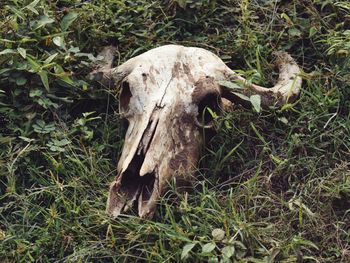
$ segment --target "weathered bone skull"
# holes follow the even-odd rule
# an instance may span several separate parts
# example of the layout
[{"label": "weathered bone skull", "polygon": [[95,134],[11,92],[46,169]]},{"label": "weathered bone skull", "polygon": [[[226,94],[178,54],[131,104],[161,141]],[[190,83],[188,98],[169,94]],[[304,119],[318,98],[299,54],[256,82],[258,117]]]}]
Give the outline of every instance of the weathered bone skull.
[{"label": "weathered bone skull", "polygon": [[129,60],[116,68],[111,68],[112,49],[107,48],[101,54],[105,56],[106,64],[95,71],[93,75],[102,73],[102,80],[111,82],[121,87],[119,107],[120,113],[128,122],[124,145],[117,169],[118,173],[115,181],[111,183],[107,205],[107,213],[115,217],[137,204],[139,217],[152,217],[155,211],[157,200],[164,191],[169,180],[174,176],[181,181],[186,181],[194,171],[198,161],[203,138],[201,129],[211,126],[202,119],[204,107],[230,109],[230,102],[239,101],[238,97],[228,89],[219,85],[219,82],[224,80],[239,81],[245,86],[244,93],[248,95],[253,94],[260,94],[262,99],[262,105],[266,107],[275,104],[281,104],[292,101],[298,95],[301,85],[300,70],[294,61],[287,53],[279,52],[277,62],[280,72],[280,77],[276,85],[270,90],[247,82],[226,66],[219,57],[210,52],[200,48],[169,45],[153,49]]}]

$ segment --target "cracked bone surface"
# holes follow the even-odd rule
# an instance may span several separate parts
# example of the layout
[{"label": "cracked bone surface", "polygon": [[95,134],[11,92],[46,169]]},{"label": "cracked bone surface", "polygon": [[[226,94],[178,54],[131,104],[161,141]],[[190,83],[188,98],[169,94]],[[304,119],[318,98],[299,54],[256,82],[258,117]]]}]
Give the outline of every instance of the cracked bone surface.
[{"label": "cracked bone surface", "polygon": [[226,66],[220,58],[211,52],[201,48],[187,47],[176,45],[165,45],[151,50],[129,60],[116,68],[112,68],[111,55],[114,49],[110,47],[105,48],[100,54],[105,57],[102,66],[98,68],[92,73],[92,77],[99,75],[99,79],[104,83],[110,83],[121,88],[120,94],[119,109],[121,116],[127,120],[128,124],[123,150],[118,163],[116,179],[111,183],[107,204],[107,211],[112,217],[116,217],[120,214],[135,206],[140,217],[151,218],[155,211],[158,200],[166,188],[167,184],[171,178],[175,177],[177,181],[185,182],[191,179],[199,159],[200,149],[203,142],[202,129],[210,126],[209,121],[203,110],[207,107],[217,110],[221,109],[228,110],[233,109],[229,104],[241,100],[227,88],[219,85],[220,81],[228,80],[241,82],[245,87],[243,91],[246,95],[257,94],[261,96],[262,106],[279,105],[293,101],[297,96],[301,87],[300,69],[292,58],[285,52],[278,52],[276,62],[280,71],[280,77],[275,86],[269,89],[249,83],[240,76]]}]

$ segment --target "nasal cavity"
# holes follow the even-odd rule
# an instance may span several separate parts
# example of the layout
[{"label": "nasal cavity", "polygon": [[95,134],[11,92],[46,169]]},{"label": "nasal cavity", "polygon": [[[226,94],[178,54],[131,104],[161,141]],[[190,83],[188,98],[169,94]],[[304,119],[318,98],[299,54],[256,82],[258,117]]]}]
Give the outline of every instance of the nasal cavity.
[{"label": "nasal cavity", "polygon": [[154,190],[155,179],[156,181],[155,173],[153,172],[151,173],[145,174],[145,175],[141,177],[141,179],[140,183],[142,187],[141,194],[141,200],[139,200],[140,202],[147,203],[151,197],[152,194],[155,189]]},{"label": "nasal cavity", "polygon": [[124,80],[121,84],[121,91],[119,100],[119,104],[120,112],[126,112],[128,108],[130,100],[132,96],[132,94],[130,90],[130,87],[129,82],[125,81]]}]

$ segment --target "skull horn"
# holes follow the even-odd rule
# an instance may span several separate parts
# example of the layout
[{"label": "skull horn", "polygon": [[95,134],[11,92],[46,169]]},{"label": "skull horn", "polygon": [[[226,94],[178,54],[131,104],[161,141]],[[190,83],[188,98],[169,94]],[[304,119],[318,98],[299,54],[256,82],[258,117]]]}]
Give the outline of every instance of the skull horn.
[{"label": "skull horn", "polygon": [[[239,90],[240,93],[247,96],[257,94],[261,96],[261,105],[266,108],[275,105],[280,106],[286,103],[293,102],[297,97],[300,92],[302,83],[302,79],[300,76],[301,70],[293,58],[286,52],[279,51],[272,54],[276,57],[275,63],[279,69],[279,77],[277,83],[271,88],[267,88],[257,85],[249,83],[248,81],[227,67],[227,73],[224,75],[228,76],[228,80],[243,85],[245,89],[243,91]],[[221,85],[222,97],[234,102],[242,102],[240,98],[231,91],[233,90]]]},{"label": "skull horn", "polygon": [[102,50],[97,57],[101,59],[96,62],[93,71],[89,73],[88,79],[99,82],[106,86],[117,86],[125,76],[126,76],[132,71],[133,67],[136,57],[132,59],[117,67],[113,68],[113,62],[115,58],[115,53],[117,52],[117,48],[113,46],[105,46]]}]

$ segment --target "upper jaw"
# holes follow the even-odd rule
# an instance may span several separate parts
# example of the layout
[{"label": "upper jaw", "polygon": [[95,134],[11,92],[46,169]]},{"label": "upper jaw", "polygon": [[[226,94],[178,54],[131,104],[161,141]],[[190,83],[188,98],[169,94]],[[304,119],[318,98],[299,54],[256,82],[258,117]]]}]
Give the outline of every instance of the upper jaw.
[{"label": "upper jaw", "polygon": [[144,161],[144,156],[136,154],[128,166],[126,170],[118,175],[116,180],[111,184],[107,204],[107,213],[114,218],[133,207],[137,207],[138,215],[142,218],[149,218],[153,216],[156,206],[157,201],[159,198],[161,190],[159,182],[160,177],[156,166],[152,172],[146,174],[140,175],[140,169]]}]

